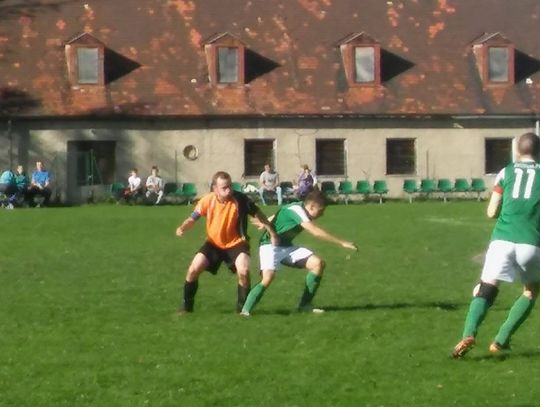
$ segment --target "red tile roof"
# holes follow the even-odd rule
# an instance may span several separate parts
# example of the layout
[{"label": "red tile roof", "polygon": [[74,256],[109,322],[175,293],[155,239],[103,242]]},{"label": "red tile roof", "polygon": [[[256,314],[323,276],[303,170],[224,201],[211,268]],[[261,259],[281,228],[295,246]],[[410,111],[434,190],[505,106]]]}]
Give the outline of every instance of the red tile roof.
[{"label": "red tile roof", "polygon": [[[0,116],[59,116],[114,115],[187,116],[237,115],[256,116],[295,115],[341,115],[540,114],[540,3],[536,0],[436,0],[391,0],[126,0],[122,1],[100,0],[36,0],[32,2],[12,1],[0,3]],[[245,61],[254,64],[249,82],[242,86],[210,86],[203,42],[227,32],[242,41],[253,55]],[[68,81],[64,45],[83,32],[89,32],[109,49],[106,59],[109,81],[105,87],[89,86],[73,88]],[[381,87],[348,87],[339,50],[340,40],[362,32],[377,41],[382,48],[383,80]],[[481,83],[471,44],[485,33],[499,33],[516,47],[516,85],[487,87]],[[532,84],[525,83],[530,76]]]}]

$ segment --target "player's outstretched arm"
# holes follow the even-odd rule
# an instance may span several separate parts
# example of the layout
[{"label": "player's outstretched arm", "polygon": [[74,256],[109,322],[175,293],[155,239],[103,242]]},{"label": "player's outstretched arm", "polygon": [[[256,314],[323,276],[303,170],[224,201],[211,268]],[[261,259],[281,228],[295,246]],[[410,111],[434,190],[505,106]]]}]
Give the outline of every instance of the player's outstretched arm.
[{"label": "player's outstretched arm", "polygon": [[176,236],[180,237],[184,235],[185,232],[192,228],[193,225],[195,224],[196,220],[191,217],[188,217],[176,230]]},{"label": "player's outstretched arm", "polygon": [[345,248],[353,250],[358,250],[356,245],[352,242],[343,240],[336,237],[332,235],[312,222],[305,222],[300,225],[316,238],[337,244]]}]

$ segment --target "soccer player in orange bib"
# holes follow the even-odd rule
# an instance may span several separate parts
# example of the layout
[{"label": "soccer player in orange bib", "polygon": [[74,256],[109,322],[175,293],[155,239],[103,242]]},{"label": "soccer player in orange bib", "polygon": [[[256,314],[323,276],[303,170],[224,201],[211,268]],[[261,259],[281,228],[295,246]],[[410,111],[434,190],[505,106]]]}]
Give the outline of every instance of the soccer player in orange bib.
[{"label": "soccer player in orange bib", "polygon": [[272,238],[272,243],[277,245],[278,237],[268,219],[250,199],[242,193],[231,190],[231,176],[227,173],[219,170],[212,178],[212,192],[200,199],[193,212],[176,230],[176,235],[180,237],[185,234],[201,216],[206,217],[206,241],[196,254],[188,269],[185,280],[183,301],[178,313],[191,313],[194,309],[195,296],[198,288],[198,278],[205,269],[215,275],[222,262],[225,262],[232,272],[236,272],[238,279],[238,291],[237,312],[240,312],[250,289],[249,267],[250,263],[249,240],[247,233],[247,215],[252,216],[262,223]]}]

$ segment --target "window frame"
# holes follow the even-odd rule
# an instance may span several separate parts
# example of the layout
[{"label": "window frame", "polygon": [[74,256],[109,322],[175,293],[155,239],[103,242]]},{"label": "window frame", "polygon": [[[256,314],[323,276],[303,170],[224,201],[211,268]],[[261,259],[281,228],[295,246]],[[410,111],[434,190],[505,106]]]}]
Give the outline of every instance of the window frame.
[{"label": "window frame", "polygon": [[[100,64],[99,57],[100,59],[99,52],[99,47],[94,47],[85,46],[83,47],[77,47],[75,51],[76,59],[76,71],[77,83],[80,85],[99,85],[99,70],[100,72],[99,65]],[[95,81],[89,81],[81,79],[81,57],[80,50],[91,50],[96,52],[95,58]]]},{"label": "window frame", "polygon": [[[347,81],[349,87],[372,87],[381,85],[381,46],[377,41],[364,32],[353,34],[338,43],[341,54],[343,67]],[[355,52],[356,48],[373,48],[374,54],[374,80],[372,81],[360,82],[356,81],[356,59]]]},{"label": "window frame", "polygon": [[[356,85],[372,85],[377,83],[377,51],[375,47],[371,45],[354,45],[352,51],[353,75],[353,79]],[[356,59],[356,55],[357,49],[361,48],[368,49],[373,49],[373,79],[368,81],[358,81],[358,73]]]},{"label": "window frame", "polygon": [[[347,138],[316,138],[315,141],[315,169],[317,176],[330,177],[347,177],[347,168],[348,164],[347,155]],[[324,162],[336,162],[334,157],[322,157],[321,154],[323,154],[323,150],[320,150],[319,144],[329,143],[328,144],[341,142],[342,159],[341,160],[342,172],[330,172],[326,171]]]},{"label": "window frame", "polygon": [[[75,42],[67,44],[65,47],[65,51],[69,81],[72,87],[97,87],[105,85],[104,59],[105,51],[105,46],[95,39],[92,41],[86,41],[79,43]],[[98,56],[97,63],[97,81],[93,83],[80,82],[79,73],[79,59],[78,55],[79,49],[97,49]]]},{"label": "window frame", "polygon": [[[485,66],[486,72],[486,79],[488,83],[495,84],[506,84],[510,83],[513,75],[510,68],[514,65],[511,63],[512,57],[511,49],[507,46],[499,45],[491,45],[486,47],[486,62]],[[506,69],[506,80],[493,80],[490,76],[491,66],[492,66],[491,62],[492,60],[490,51],[493,49],[505,49],[507,54]]]},{"label": "window frame", "polygon": [[[276,160],[276,139],[271,139],[247,138],[243,140],[244,170],[244,177],[249,178],[259,177],[264,170],[264,164],[270,164],[274,168],[276,168],[275,164]],[[255,147],[255,149],[260,149],[262,145],[268,144],[270,146],[270,150],[266,154],[262,154],[263,157],[259,160],[248,160],[248,150],[247,145],[251,143],[260,145]]]},{"label": "window frame", "polygon": [[[417,147],[416,138],[406,137],[388,137],[385,142],[385,175],[395,175],[397,176],[404,175],[412,176],[417,174]],[[404,167],[404,165],[400,165],[394,164],[389,165],[391,158],[389,152],[389,145],[395,142],[400,143],[408,142],[412,144],[412,168],[410,172],[403,171],[399,171],[400,167]],[[393,168],[388,168],[391,166]]]},{"label": "window frame", "polygon": [[[204,48],[208,69],[208,76],[210,85],[222,88],[236,87],[245,85],[245,59],[246,47],[244,43],[234,36],[229,33],[222,33],[214,37],[204,44]],[[237,80],[234,82],[220,82],[219,67],[219,48],[237,48]]]},{"label": "window frame", "polygon": [[[496,174],[512,161],[512,149],[513,137],[486,137],[484,140],[484,175]],[[493,152],[488,150],[488,143],[501,143],[507,142],[508,155],[503,163],[502,152],[497,154],[501,154],[501,157],[488,157],[488,154]],[[490,165],[488,165],[488,161],[490,161]],[[500,162],[496,162],[500,160]]]},{"label": "window frame", "polygon": [[[236,84],[239,82],[240,74],[239,69],[240,67],[239,48],[235,46],[216,46],[216,80],[219,85],[227,85]],[[222,80],[220,57],[220,49],[235,50],[236,63],[235,76],[235,81],[226,81]]]}]

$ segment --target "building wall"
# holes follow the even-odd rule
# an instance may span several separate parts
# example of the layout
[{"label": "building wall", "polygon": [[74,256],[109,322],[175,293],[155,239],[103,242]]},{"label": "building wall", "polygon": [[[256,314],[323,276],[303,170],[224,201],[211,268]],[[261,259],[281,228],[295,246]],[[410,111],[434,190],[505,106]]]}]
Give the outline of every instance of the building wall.
[{"label": "building wall", "polygon": [[[353,182],[362,179],[386,179],[390,188],[390,197],[403,197],[402,186],[404,178],[431,178],[484,177],[489,183],[493,176],[484,174],[484,138],[510,138],[535,128],[532,120],[479,120],[473,121],[431,120],[301,119],[277,119],[261,120],[239,119],[234,120],[188,120],[180,121],[166,120],[98,122],[88,121],[66,122],[13,122],[8,135],[7,127],[0,127],[0,145],[8,147],[12,137],[12,148],[3,148],[0,152],[0,168],[23,163],[31,173],[36,158],[42,159],[54,175],[56,189],[61,199],[73,202],[84,201],[84,193],[76,184],[72,168],[68,168],[68,141],[87,140],[116,141],[116,159],[115,180],[126,181],[130,168],[137,167],[143,180],[149,173],[152,165],[159,165],[164,181],[195,182],[201,194],[208,190],[208,182],[216,170],[227,170],[234,180],[241,181],[244,169],[244,139],[275,139],[276,168],[282,181],[295,179],[303,163],[315,167],[315,140],[321,138],[345,139],[347,162],[346,177]],[[414,138],[416,142],[416,175],[386,175],[386,138]],[[197,160],[190,160],[182,155],[187,145],[194,145],[198,151]],[[344,176],[326,177],[320,175],[319,180],[343,180]]]}]

